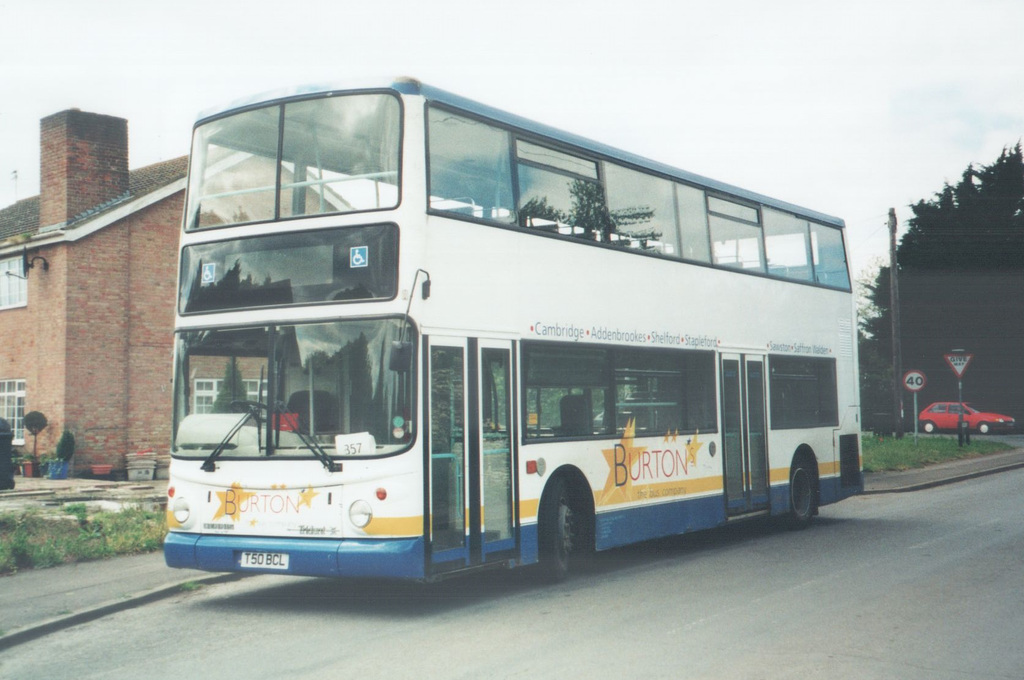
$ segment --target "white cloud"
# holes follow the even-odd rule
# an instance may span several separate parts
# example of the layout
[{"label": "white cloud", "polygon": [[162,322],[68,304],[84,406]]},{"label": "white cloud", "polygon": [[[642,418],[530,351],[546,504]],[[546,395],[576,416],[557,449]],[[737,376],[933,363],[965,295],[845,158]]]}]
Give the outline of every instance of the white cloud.
[{"label": "white cloud", "polygon": [[168,7],[126,0],[98,3],[37,2],[0,5],[0,206],[15,200],[11,171],[18,169],[21,198],[38,192],[38,120],[59,110],[76,107],[129,118],[133,167],[184,154],[195,113],[244,95],[288,85],[374,75],[411,75],[492,105],[696,172],[846,218],[856,265],[885,249],[884,223],[889,206],[898,208],[901,224],[909,215],[905,205],[933,194],[971,163],[988,163],[1024,135],[1024,72],[1016,33],[1024,22],[1024,4],[1014,0],[922,0],[825,3],[813,0],[694,2],[678,0],[635,0],[621,4],[548,0],[490,3],[462,0],[354,2],[350,0],[277,2],[185,0]]}]

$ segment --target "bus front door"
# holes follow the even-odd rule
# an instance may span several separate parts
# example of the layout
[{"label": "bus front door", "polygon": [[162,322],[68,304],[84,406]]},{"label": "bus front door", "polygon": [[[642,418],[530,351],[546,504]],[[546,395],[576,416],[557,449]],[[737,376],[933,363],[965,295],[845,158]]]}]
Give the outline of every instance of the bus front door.
[{"label": "bus front door", "polygon": [[758,355],[722,354],[721,359],[722,439],[726,512],[733,516],[767,509],[769,504],[765,393],[765,358]]},{"label": "bus front door", "polygon": [[431,572],[439,573],[512,557],[515,549],[515,522],[513,498],[514,446],[512,343],[483,340],[449,340],[430,338],[428,351],[430,435],[428,460]]}]

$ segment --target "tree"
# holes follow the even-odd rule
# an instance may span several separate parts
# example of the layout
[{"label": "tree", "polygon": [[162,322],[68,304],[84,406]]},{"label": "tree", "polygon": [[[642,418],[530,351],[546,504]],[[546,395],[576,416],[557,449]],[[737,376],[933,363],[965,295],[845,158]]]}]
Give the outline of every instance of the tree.
[{"label": "tree", "polygon": [[977,169],[970,164],[956,186],[947,185],[930,201],[920,201],[911,207],[915,215],[908,222],[908,230],[901,240],[897,256],[901,267],[910,270],[1015,270],[1024,266],[1024,160],[1020,143],[1012,149],[1004,149],[994,164]]},{"label": "tree", "polygon": [[246,399],[247,393],[236,357],[232,357],[226,362],[225,373],[212,407],[213,413],[229,413],[231,402]]},{"label": "tree", "polygon": [[890,270],[889,266],[879,265],[875,274],[869,274],[858,281],[858,345],[862,417],[866,430],[889,430],[893,411],[891,344],[892,332],[889,284]]},{"label": "tree", "polygon": [[628,247],[635,247],[634,242],[645,248],[647,240],[659,240],[663,234],[655,228],[640,232],[631,232],[622,228],[636,224],[648,224],[654,216],[654,212],[649,206],[639,205],[612,210],[608,208],[603,188],[598,182],[574,179],[569,187],[570,204],[567,211],[550,203],[547,196],[535,197],[523,204],[518,211],[519,224],[526,227],[571,228],[560,233],[570,233],[579,238],[606,243],[614,243]]},{"label": "tree", "polygon": [[[975,355],[964,397],[1024,417],[1024,159],[1020,144],[1004,150],[992,165],[967,167],[956,185],[947,184],[929,200],[922,200],[911,206],[914,214],[898,247],[902,359],[904,368],[924,370],[928,378],[928,386],[920,393],[924,403],[956,399],[956,378],[944,363],[943,354],[961,346]],[[864,414],[891,412],[892,400],[879,385],[892,363],[888,267],[881,267],[868,295],[875,311],[861,320],[861,401]]]}]

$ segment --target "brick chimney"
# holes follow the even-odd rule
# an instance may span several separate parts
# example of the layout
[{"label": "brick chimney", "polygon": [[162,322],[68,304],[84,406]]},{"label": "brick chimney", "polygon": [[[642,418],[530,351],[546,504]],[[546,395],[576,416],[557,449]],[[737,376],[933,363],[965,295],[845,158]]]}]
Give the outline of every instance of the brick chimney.
[{"label": "brick chimney", "polygon": [[63,225],[78,215],[126,193],[129,188],[127,121],[125,119],[70,109],[41,119],[40,227]]}]

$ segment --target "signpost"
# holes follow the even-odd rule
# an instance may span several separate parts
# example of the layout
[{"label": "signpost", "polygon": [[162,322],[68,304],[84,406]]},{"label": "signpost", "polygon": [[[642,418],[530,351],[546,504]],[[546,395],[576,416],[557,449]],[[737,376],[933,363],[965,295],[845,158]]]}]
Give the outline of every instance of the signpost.
[{"label": "signpost", "polygon": [[962,377],[974,356],[975,355],[966,353],[964,349],[954,349],[949,353],[944,355],[945,360],[957,377],[958,383],[958,402],[959,406],[958,429],[958,441],[960,446],[963,446],[965,437],[964,424],[964,410],[962,392]]},{"label": "signpost", "polygon": [[913,393],[913,398],[914,404],[913,408],[914,428],[914,440],[916,446],[918,442],[918,392],[924,388],[927,383],[926,375],[922,372],[917,370],[911,370],[903,375],[903,382],[905,389]]}]

